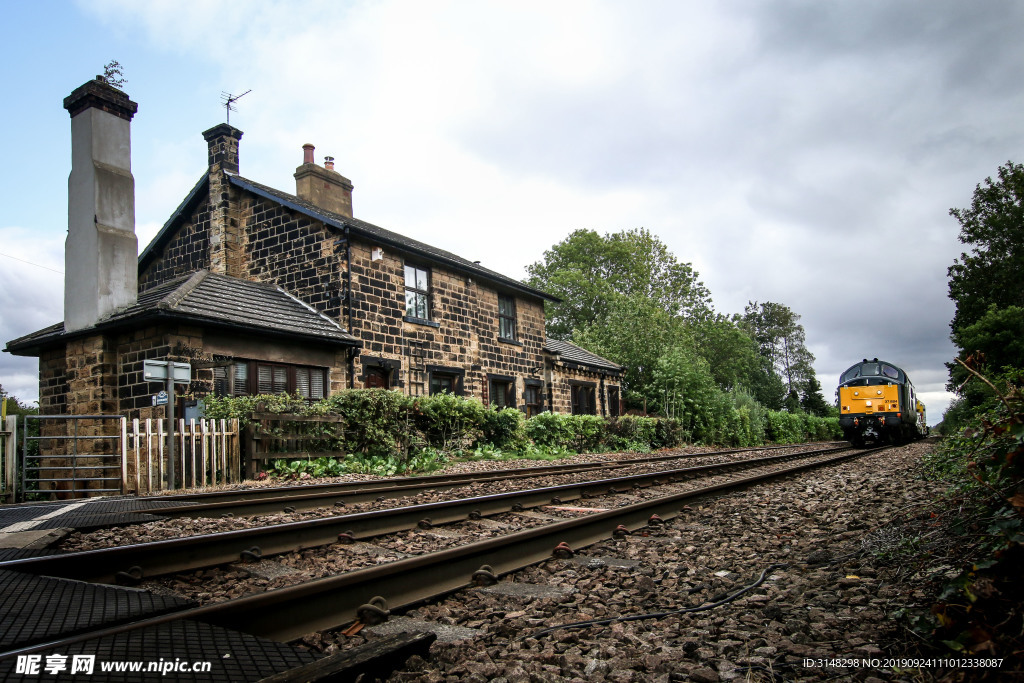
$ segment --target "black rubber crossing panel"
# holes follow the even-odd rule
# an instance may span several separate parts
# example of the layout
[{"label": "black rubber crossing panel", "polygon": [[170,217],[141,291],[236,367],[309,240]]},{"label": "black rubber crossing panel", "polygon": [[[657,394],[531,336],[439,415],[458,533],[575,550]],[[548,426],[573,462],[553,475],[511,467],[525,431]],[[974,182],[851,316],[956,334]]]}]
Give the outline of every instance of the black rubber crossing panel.
[{"label": "black rubber crossing panel", "polygon": [[[74,656],[92,656],[92,676],[82,675],[81,680],[98,680],[115,682],[154,681],[190,681],[216,683],[233,683],[258,680],[314,662],[318,658],[303,649],[199,622],[176,621],[146,628],[80,642],[38,653],[40,670],[36,676],[20,676],[15,673],[18,661],[14,657],[0,662],[0,680],[47,680],[44,666],[50,657],[63,657],[66,670],[60,673],[67,677]],[[137,671],[124,671],[135,664],[139,665]],[[147,670],[152,665],[155,671]]]},{"label": "black rubber crossing panel", "polygon": [[38,529],[71,528],[84,529],[148,522],[162,519],[156,515],[136,513],[141,509],[170,508],[191,505],[186,501],[150,501],[144,498],[94,498],[82,505],[83,500],[75,500],[0,507],[0,532],[14,524],[39,520],[29,528]]},{"label": "black rubber crossing panel", "polygon": [[0,562],[29,557],[37,557],[47,555],[61,554],[62,551],[47,549],[6,548],[0,548]]},{"label": "black rubber crossing panel", "polygon": [[108,625],[122,623],[182,609],[195,603],[174,597],[158,595],[135,589],[93,584],[65,579],[29,575],[0,569],[0,650],[5,651],[38,643]]},{"label": "black rubber crossing panel", "polygon": [[33,526],[32,530],[40,530],[62,528],[70,528],[85,530],[142,523],[164,519],[163,517],[148,514],[124,513],[96,514],[77,510],[69,514],[44,520]]}]

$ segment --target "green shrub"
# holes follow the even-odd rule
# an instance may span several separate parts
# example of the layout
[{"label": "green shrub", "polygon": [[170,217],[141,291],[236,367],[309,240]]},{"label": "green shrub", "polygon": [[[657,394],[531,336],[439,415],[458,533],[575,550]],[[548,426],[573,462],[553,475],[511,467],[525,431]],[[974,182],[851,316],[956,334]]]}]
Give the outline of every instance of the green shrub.
[{"label": "green shrub", "polygon": [[805,440],[804,424],[800,414],[780,411],[770,411],[767,415],[767,423],[766,434],[769,441],[779,444],[799,443]]},{"label": "green shrub", "polygon": [[301,398],[285,394],[261,395],[250,396],[232,396],[218,397],[211,395],[203,397],[204,411],[205,417],[212,419],[238,419],[240,426],[244,427],[250,423],[252,414],[258,412],[305,415],[310,414],[312,404]]},{"label": "green shrub", "polygon": [[664,440],[673,438],[672,431],[664,427],[659,437],[659,424],[663,422],[675,425],[675,429],[681,433],[681,428],[678,421],[651,417],[626,415],[610,421],[608,426],[609,436],[608,442],[610,447],[617,450],[641,450],[645,452],[661,447]]},{"label": "green shrub", "polygon": [[498,449],[510,451],[523,451],[527,445],[526,424],[525,416],[519,410],[511,408],[498,409],[492,408],[484,409],[481,431],[480,442],[490,445]]},{"label": "green shrub", "polygon": [[650,443],[652,448],[656,449],[675,448],[684,444],[684,432],[680,421],[672,418],[660,418],[655,421],[654,430],[654,439]]},{"label": "green shrub", "polygon": [[526,426],[526,433],[529,439],[537,446],[543,448],[549,448],[566,449],[570,448],[573,438],[573,434],[571,428],[565,419],[567,416],[546,411],[528,419]]},{"label": "green shrub", "polygon": [[564,420],[572,435],[571,439],[570,448],[579,453],[586,453],[599,452],[605,440],[607,432],[605,418],[594,415],[567,415]]},{"label": "green shrub", "polygon": [[382,389],[355,389],[336,393],[320,403],[323,410],[344,416],[346,421],[345,450],[348,454],[359,454],[371,457],[403,457],[408,455],[409,449],[415,442],[415,434],[411,429],[410,413],[412,408],[412,399],[399,392]]},{"label": "green shrub", "polygon": [[436,395],[416,399],[414,405],[415,426],[424,437],[426,445],[446,451],[466,449],[474,442],[479,440],[483,430],[486,410],[480,402],[444,392]]}]

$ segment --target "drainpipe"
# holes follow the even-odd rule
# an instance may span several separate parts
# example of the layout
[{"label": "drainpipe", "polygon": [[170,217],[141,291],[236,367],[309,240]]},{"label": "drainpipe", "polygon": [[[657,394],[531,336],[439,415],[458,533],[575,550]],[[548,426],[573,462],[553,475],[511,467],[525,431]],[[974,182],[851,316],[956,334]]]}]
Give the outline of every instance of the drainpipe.
[{"label": "drainpipe", "polygon": [[[346,298],[346,313],[348,332],[354,336],[353,318],[352,311],[352,302],[353,294],[351,268],[351,246],[350,229],[347,223],[344,228],[344,232],[346,244],[346,287],[347,291]],[[356,353],[356,348],[351,348],[348,354],[348,389],[354,388],[354,360]]]}]

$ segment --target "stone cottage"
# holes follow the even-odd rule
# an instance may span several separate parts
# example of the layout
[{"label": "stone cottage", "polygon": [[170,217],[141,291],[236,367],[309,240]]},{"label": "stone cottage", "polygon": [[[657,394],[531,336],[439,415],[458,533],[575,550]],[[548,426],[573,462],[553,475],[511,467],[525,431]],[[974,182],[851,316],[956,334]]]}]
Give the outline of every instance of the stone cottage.
[{"label": "stone cottage", "polygon": [[519,408],[529,416],[545,410],[618,416],[622,367],[569,343],[545,338],[544,302],[555,300],[551,295],[456,255],[353,217],[352,183],[335,170],[332,157],[317,165],[312,144],[303,145],[294,194],[268,187],[242,176],[239,150],[243,132],[225,123],[205,131],[209,166],[151,243],[138,255],[134,224],[134,192],[130,164],[130,123],[138,107],[126,94],[98,79],[76,89],[63,103],[72,118],[72,170],[70,178],[64,321],[7,343],[7,352],[40,358],[40,405],[42,414],[124,414],[144,417],[160,415],[150,402],[155,386],[143,380],[142,365],[145,359],[181,360],[192,363],[191,395],[238,395],[287,392],[315,400],[346,388],[389,388],[416,396],[446,391],[479,399],[486,404]]}]

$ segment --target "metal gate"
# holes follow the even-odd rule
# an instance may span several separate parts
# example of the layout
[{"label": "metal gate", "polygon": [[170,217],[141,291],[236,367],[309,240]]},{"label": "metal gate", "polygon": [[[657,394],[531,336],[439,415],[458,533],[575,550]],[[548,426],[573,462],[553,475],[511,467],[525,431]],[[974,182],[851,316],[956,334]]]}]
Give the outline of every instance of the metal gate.
[{"label": "metal gate", "polygon": [[24,415],[22,446],[22,485],[18,498],[52,498],[65,499],[120,493],[124,490],[126,454],[125,420],[117,415]]},{"label": "metal gate", "polygon": [[0,503],[10,503],[15,498],[17,438],[17,417],[4,415],[0,421]]}]

